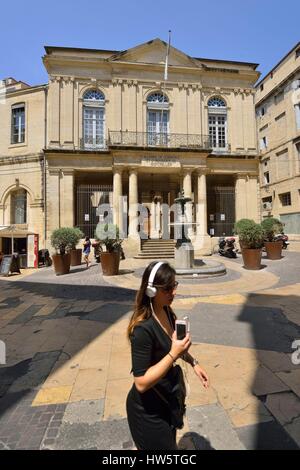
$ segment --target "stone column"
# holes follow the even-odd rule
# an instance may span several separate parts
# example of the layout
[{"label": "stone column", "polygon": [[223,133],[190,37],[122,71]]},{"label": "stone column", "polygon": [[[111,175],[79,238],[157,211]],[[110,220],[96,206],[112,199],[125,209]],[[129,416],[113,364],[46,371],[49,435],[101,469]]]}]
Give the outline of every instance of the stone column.
[{"label": "stone column", "polygon": [[[192,197],[192,179],[191,172],[192,174],[192,169],[184,169],[183,172],[183,184],[184,196],[187,197]],[[185,221],[188,222],[192,222],[192,202],[188,202],[185,206]],[[192,237],[192,226],[185,231],[186,236]]]},{"label": "stone column", "polygon": [[150,238],[157,238],[156,229],[156,205],[154,201],[152,200],[151,204],[150,227]]},{"label": "stone column", "polygon": [[200,169],[197,173],[197,213],[196,211],[197,230],[196,247],[200,254],[205,255],[211,254],[211,239],[207,232],[207,194],[206,179],[207,169]]},{"label": "stone column", "polygon": [[47,185],[47,240],[49,246],[50,240],[51,234],[53,230],[61,227],[60,212],[61,212],[60,191],[60,169],[50,169],[48,174]]},{"label": "stone column", "polygon": [[128,209],[129,217],[129,237],[136,239],[140,238],[139,237],[137,229],[138,223],[138,216],[137,212],[138,208],[138,172],[136,168],[130,168],[129,171],[129,205]]},{"label": "stone column", "polygon": [[236,175],[235,192],[235,213],[236,211],[235,217],[236,221],[237,221],[243,218],[248,218],[247,202],[246,189],[247,174],[245,173],[239,173]]},{"label": "stone column", "polygon": [[206,174],[205,170],[200,170],[197,172],[198,178],[198,190],[197,213],[197,234],[203,236],[207,236],[207,202],[206,179]]},{"label": "stone column", "polygon": [[61,204],[62,210],[61,217],[62,221],[62,226],[67,227],[74,227],[74,219],[75,221],[74,213],[75,209],[74,200],[74,169],[63,169],[63,175],[61,191]]},{"label": "stone column", "polygon": [[247,179],[246,188],[247,196],[247,218],[253,219],[254,221],[258,223],[260,218],[260,205],[259,184],[259,180],[257,175],[250,175]]},{"label": "stone column", "polygon": [[157,200],[156,207],[156,226],[157,238],[161,237],[160,236],[161,226],[161,205],[160,200]]},{"label": "stone column", "polygon": [[114,167],[113,172],[114,170],[113,177],[113,220],[114,224],[118,225],[118,226],[120,230],[120,235],[123,231],[123,215],[122,192],[122,169]]}]

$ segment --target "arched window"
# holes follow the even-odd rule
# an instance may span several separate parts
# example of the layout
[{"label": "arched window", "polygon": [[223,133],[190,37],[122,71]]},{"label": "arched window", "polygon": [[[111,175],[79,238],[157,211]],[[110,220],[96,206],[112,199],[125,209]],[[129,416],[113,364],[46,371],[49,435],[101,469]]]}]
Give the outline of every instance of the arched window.
[{"label": "arched window", "polygon": [[208,105],[208,117],[209,131],[210,143],[211,147],[218,149],[227,149],[227,107],[225,101],[221,98],[217,96],[209,98]]},{"label": "arched window", "polygon": [[105,147],[105,97],[103,93],[98,90],[93,89],[85,92],[83,96],[83,132],[84,148],[101,148]]},{"label": "arched window", "polygon": [[18,189],[20,190],[16,190],[11,193],[11,224],[26,224],[27,222],[27,191],[23,189]]},{"label": "arched window", "polygon": [[101,91],[97,90],[90,90],[86,91],[83,97],[84,101],[98,101],[96,102],[103,101],[104,104],[105,98],[105,97],[103,93]]},{"label": "arched window", "polygon": [[168,103],[168,99],[165,94],[158,92],[154,92],[156,93],[152,93],[148,96],[147,101],[148,105],[150,103]]},{"label": "arched window", "polygon": [[166,95],[160,92],[155,92],[150,94],[147,98],[147,129],[148,145],[168,145],[169,121],[169,101]]}]

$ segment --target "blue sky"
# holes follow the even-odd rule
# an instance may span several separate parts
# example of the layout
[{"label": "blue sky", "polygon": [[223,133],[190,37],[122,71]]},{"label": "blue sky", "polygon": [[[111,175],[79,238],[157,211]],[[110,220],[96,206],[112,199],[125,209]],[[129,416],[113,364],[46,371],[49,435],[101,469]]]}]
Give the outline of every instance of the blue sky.
[{"label": "blue sky", "polygon": [[127,49],[157,37],[167,41],[169,28],[172,30],[172,45],[192,56],[197,57],[244,61],[259,63],[259,69],[264,76],[300,39],[299,19],[300,15],[300,0],[216,0],[212,1],[192,0],[181,1],[161,0],[113,0],[109,1],[93,0],[88,2],[83,0],[53,0],[46,2],[15,0],[11,2],[1,2],[0,13],[0,78],[11,76],[34,85],[48,82],[47,75],[41,60],[44,53],[44,45],[119,50]]}]

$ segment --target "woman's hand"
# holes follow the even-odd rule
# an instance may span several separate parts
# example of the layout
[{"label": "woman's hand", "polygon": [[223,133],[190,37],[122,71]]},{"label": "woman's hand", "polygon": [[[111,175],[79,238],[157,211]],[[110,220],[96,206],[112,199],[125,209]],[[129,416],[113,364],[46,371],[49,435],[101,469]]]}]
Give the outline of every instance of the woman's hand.
[{"label": "woman's hand", "polygon": [[172,344],[170,352],[171,355],[176,359],[186,352],[187,352],[190,346],[191,346],[191,342],[189,333],[186,335],[184,339],[180,340],[177,339],[176,335],[176,331],[174,331],[172,337]]},{"label": "woman's hand", "polygon": [[206,372],[197,364],[193,367],[193,368],[196,375],[198,376],[202,383],[205,389],[209,387],[209,378]]}]

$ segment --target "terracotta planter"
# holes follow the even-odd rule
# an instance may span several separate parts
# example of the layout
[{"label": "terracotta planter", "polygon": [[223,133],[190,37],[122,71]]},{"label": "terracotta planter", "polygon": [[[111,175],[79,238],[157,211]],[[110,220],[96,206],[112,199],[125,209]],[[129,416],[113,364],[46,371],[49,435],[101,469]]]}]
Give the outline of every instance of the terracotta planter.
[{"label": "terracotta planter", "polygon": [[111,252],[113,253],[106,252],[102,252],[101,255],[101,263],[103,275],[108,276],[117,275],[119,271],[120,256],[120,252]]},{"label": "terracotta planter", "polygon": [[52,257],[54,268],[56,275],[61,275],[69,273],[70,269],[70,263],[71,257],[70,253],[67,253],[63,255],[57,254],[53,255]]},{"label": "terracotta planter", "polygon": [[240,250],[239,250],[241,253],[244,248],[244,243],[243,242],[239,240]]},{"label": "terracotta planter", "polygon": [[81,265],[82,257],[82,249],[72,249],[71,251],[70,249],[71,257],[71,261],[70,265],[72,266],[76,266]]},{"label": "terracotta planter", "polygon": [[261,266],[261,263],[262,249],[249,249],[243,248],[242,251],[242,255],[244,263],[244,267],[245,269],[254,270],[259,270]]},{"label": "terracotta planter", "polygon": [[264,245],[266,249],[267,254],[267,258],[273,260],[277,260],[281,259],[282,245],[283,244],[281,240],[280,241],[270,242],[264,242]]}]

